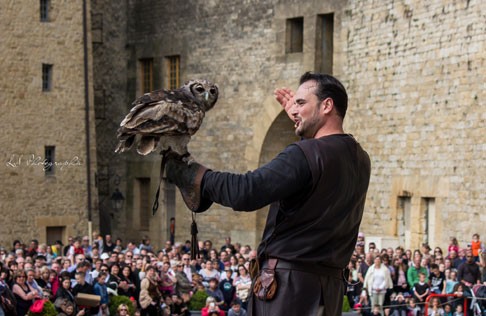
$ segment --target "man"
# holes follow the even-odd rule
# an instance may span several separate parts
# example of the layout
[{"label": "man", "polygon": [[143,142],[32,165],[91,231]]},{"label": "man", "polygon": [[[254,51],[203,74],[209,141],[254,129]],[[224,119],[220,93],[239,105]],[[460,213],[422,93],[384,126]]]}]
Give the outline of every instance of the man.
[{"label": "man", "polygon": [[192,282],[192,274],[197,272],[195,266],[191,265],[191,259],[190,254],[184,254],[182,257],[183,271],[186,275],[189,281]]},{"label": "man", "polygon": [[460,265],[457,272],[458,281],[471,288],[476,284],[480,284],[481,277],[481,273],[479,267],[479,265],[475,263],[474,257],[471,250],[468,250],[466,256],[466,262]]},{"label": "man", "polygon": [[426,282],[428,282],[427,275],[428,275],[427,270],[427,269],[421,266],[421,263],[422,259],[421,255],[415,255],[413,259],[413,264],[407,271],[407,280],[409,285],[411,289],[413,288],[415,284],[419,283],[420,279],[419,273],[425,274],[426,278]]},{"label": "man", "polygon": [[347,94],[342,84],[332,76],[319,74],[305,73],[301,78],[299,87],[295,94],[289,89],[277,89],[275,93],[277,101],[282,105],[295,124],[295,134],[305,139],[289,146],[269,163],[252,172],[240,175],[210,171],[196,162],[186,164],[175,157],[167,162],[167,178],[178,186],[187,205],[192,211],[202,212],[208,209],[213,202],[241,211],[253,211],[271,204],[261,244],[257,250],[261,268],[269,268],[269,257],[278,259],[276,267],[279,282],[275,297],[271,300],[261,300],[252,295],[248,308],[248,315],[341,315],[344,287],[342,273],[349,261],[356,243],[370,177],[370,161],[367,154],[353,137],[343,132],[343,121],[347,108]]}]

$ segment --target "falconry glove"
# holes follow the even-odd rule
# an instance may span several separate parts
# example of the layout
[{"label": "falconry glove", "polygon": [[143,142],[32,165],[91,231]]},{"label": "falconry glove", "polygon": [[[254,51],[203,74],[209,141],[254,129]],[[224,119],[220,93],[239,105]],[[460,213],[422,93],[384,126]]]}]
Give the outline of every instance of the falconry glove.
[{"label": "falconry glove", "polygon": [[172,156],[168,158],[166,166],[166,178],[178,187],[182,195],[184,201],[188,208],[193,212],[200,213],[205,211],[211,206],[212,201],[201,198],[201,183],[204,175],[209,169],[194,161],[189,163],[183,161],[177,157]]}]

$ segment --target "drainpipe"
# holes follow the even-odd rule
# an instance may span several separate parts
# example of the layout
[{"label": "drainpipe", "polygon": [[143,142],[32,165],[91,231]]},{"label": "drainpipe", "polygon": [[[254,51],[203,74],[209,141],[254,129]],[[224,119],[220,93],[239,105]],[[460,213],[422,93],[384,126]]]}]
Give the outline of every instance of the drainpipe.
[{"label": "drainpipe", "polygon": [[85,95],[85,119],[86,155],[87,189],[87,198],[88,220],[88,234],[91,245],[92,241],[92,207],[91,184],[91,173],[90,166],[91,168],[90,145],[90,128],[89,111],[90,107],[89,102],[89,87],[88,48],[87,20],[87,4],[86,0],[83,0],[83,38],[84,60],[84,73]]}]

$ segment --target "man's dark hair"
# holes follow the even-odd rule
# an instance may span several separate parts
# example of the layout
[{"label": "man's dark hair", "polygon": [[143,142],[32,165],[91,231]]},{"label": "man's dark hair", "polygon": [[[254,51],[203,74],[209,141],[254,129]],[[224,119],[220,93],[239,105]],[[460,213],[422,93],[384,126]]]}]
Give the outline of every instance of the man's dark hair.
[{"label": "man's dark hair", "polygon": [[300,84],[312,80],[317,82],[318,86],[315,93],[317,97],[320,102],[327,98],[331,98],[334,102],[335,107],[339,116],[340,116],[344,119],[347,110],[348,102],[348,97],[345,89],[341,82],[337,79],[331,75],[325,74],[306,72],[301,76],[300,80]]}]

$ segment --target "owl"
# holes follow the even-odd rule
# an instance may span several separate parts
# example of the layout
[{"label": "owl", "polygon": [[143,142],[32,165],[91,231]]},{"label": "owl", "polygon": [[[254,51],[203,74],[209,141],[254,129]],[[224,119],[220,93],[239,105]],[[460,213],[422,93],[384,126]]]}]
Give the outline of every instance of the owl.
[{"label": "owl", "polygon": [[213,108],[218,98],[218,86],[206,80],[190,80],[178,89],[170,90],[157,90],[143,95],[132,103],[133,107],[121,123],[117,135],[119,142],[115,152],[120,153],[128,150],[137,142],[137,152],[142,155],[146,155],[160,148],[162,153],[172,151],[182,156],[189,155],[187,147],[192,135],[196,133],[202,123],[206,111]]}]

